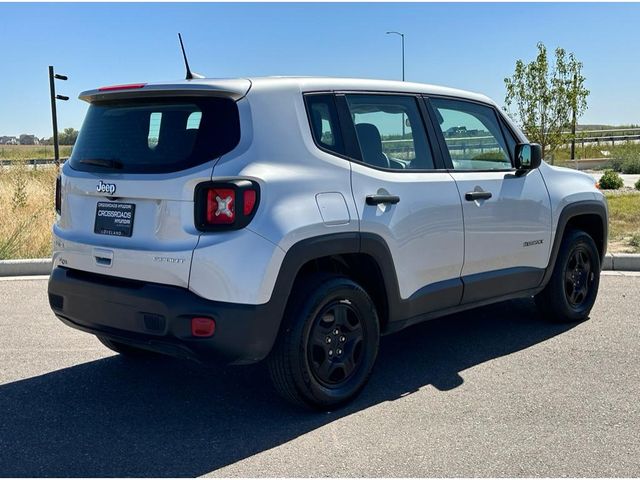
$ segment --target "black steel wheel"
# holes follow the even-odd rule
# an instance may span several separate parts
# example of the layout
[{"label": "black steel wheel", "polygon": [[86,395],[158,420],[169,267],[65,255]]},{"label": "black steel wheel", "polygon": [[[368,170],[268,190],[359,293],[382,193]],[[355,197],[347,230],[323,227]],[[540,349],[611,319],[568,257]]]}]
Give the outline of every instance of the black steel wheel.
[{"label": "black steel wheel", "polygon": [[588,317],[596,299],[599,284],[600,272],[600,255],[593,239],[586,232],[578,230],[572,230],[566,233],[562,241],[550,280],[541,293],[536,296],[536,302],[539,308],[547,319],[558,322],[572,322],[584,320]]},{"label": "black steel wheel", "polygon": [[592,266],[590,258],[590,253],[584,245],[578,245],[570,252],[565,269],[565,291],[569,304],[574,308],[579,308],[583,303],[589,299],[589,291],[592,287],[595,279],[595,274],[592,270]]},{"label": "black steel wheel", "polygon": [[346,298],[327,305],[317,316],[311,327],[306,349],[311,372],[319,382],[329,387],[345,381],[356,372],[363,358],[364,327],[360,314]]},{"label": "black steel wheel", "polygon": [[377,313],[373,302],[365,290],[352,280],[341,276],[326,274],[313,274],[299,281],[291,294],[279,336],[269,359],[269,371],[274,385],[279,394],[291,403],[322,410],[335,408],[354,398],[364,387],[371,372],[377,356],[379,340],[379,326]]}]

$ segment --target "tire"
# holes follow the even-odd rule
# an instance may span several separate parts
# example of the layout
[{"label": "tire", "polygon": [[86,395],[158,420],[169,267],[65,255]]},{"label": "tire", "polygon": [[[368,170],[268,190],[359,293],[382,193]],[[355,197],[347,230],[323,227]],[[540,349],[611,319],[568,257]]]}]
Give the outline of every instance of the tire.
[{"label": "tire", "polygon": [[586,320],[596,300],[600,276],[600,257],[594,241],[586,232],[579,230],[570,230],[565,234],[560,247],[552,275],[544,290],[535,297],[536,304],[546,318],[554,322],[576,322]]},{"label": "tire", "polygon": [[146,358],[156,356],[157,354],[151,351],[139,348],[122,343],[100,336],[96,336],[99,341],[105,346],[110,349],[128,358]]},{"label": "tire", "polygon": [[348,402],[360,393],[369,378],[377,356],[380,336],[378,316],[374,304],[365,290],[352,280],[339,276],[324,274],[315,274],[302,279],[293,290],[278,338],[268,361],[270,376],[277,391],[286,400],[297,405],[319,410],[329,410]]}]

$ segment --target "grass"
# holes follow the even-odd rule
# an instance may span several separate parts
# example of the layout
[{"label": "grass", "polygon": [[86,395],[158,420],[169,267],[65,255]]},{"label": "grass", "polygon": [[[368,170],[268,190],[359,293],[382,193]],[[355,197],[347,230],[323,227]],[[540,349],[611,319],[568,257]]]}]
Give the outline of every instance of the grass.
[{"label": "grass", "polygon": [[640,253],[640,192],[633,192],[622,194],[610,192],[605,192],[608,201],[609,209],[609,251],[616,253]]},{"label": "grass", "polygon": [[35,258],[47,257],[51,255],[51,226],[55,217],[54,206],[54,197],[56,170],[52,167],[41,167],[36,170],[30,169],[21,163],[11,167],[0,167],[0,226],[0,259]]},{"label": "grass", "polygon": [[[640,158],[640,144],[628,142],[619,142],[612,146],[610,142],[606,143],[604,141],[601,145],[593,144],[585,144],[584,147],[578,142],[575,151],[577,160],[584,159],[606,158],[611,160],[613,165],[614,163],[621,164],[625,160],[631,157]],[[570,148],[566,147],[560,147],[553,154],[554,165],[564,165],[571,162],[570,157]]]},{"label": "grass", "polygon": [[[13,161],[18,160],[47,159],[53,159],[54,155],[54,149],[53,145],[0,145],[0,162],[9,160]],[[67,145],[60,145],[60,157],[65,158],[69,157],[72,147]]]},{"label": "grass", "polygon": [[[35,170],[19,163],[10,167],[0,167],[0,244],[0,259],[31,258],[49,257],[51,253],[51,226],[55,217],[54,208],[54,195],[56,171],[52,166],[42,166]],[[640,253],[640,192],[605,191],[608,200],[610,217],[608,251],[613,252]]]}]

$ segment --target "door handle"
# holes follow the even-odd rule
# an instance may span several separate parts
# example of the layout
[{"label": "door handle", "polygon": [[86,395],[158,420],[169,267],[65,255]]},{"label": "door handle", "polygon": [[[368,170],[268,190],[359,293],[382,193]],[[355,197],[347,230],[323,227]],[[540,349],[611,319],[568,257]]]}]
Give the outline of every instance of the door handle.
[{"label": "door handle", "polygon": [[473,192],[469,192],[465,193],[465,200],[469,201],[482,200],[490,199],[492,197],[492,193],[491,192],[479,191],[471,191]]},{"label": "door handle", "polygon": [[400,197],[395,195],[379,195],[370,195],[366,196],[366,205],[390,204],[396,204],[400,201]]}]

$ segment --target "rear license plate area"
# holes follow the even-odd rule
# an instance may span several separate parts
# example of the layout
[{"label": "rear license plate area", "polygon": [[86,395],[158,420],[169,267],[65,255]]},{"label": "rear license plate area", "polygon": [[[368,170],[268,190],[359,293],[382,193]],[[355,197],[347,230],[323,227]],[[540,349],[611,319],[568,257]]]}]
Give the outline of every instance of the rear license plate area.
[{"label": "rear license plate area", "polygon": [[99,234],[116,236],[131,237],[133,226],[135,210],[135,204],[114,202],[98,202],[97,204],[94,228],[94,233]]}]

